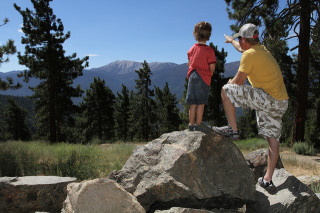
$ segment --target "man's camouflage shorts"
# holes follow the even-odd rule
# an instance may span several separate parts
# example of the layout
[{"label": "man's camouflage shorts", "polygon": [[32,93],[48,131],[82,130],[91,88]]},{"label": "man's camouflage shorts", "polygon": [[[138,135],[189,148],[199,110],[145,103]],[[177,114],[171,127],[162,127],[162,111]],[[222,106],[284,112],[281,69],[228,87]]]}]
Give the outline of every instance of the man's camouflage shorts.
[{"label": "man's camouflage shorts", "polygon": [[288,107],[288,100],[277,100],[261,89],[252,87],[247,85],[227,84],[223,86],[223,88],[230,100],[234,105],[236,107],[256,109],[257,122],[259,134],[260,135],[266,138],[269,137],[277,139],[279,141],[281,135],[282,123],[282,116],[286,111]]}]

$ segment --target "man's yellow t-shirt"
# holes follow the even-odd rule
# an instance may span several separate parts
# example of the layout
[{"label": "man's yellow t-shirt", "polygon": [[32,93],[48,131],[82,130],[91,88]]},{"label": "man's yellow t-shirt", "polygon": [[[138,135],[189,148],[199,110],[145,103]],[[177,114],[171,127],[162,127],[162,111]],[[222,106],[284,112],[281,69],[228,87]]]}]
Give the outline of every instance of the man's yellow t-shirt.
[{"label": "man's yellow t-shirt", "polygon": [[261,44],[256,44],[258,45],[253,45],[250,49],[246,50],[242,55],[240,64],[239,71],[248,74],[247,78],[252,86],[252,87],[256,88],[260,88],[276,99],[281,100],[288,100],[288,95],[284,83],[282,74],[278,65],[275,59],[267,49]]}]

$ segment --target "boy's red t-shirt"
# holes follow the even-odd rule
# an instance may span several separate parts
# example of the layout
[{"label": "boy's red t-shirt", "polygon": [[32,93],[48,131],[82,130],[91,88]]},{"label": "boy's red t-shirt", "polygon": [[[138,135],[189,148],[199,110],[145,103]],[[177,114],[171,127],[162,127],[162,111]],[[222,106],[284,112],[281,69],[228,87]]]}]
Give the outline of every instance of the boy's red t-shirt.
[{"label": "boy's red t-shirt", "polygon": [[211,80],[211,73],[209,68],[209,64],[216,63],[216,59],[214,49],[204,44],[195,43],[190,49],[187,54],[190,62],[189,69],[187,75],[188,80],[190,75],[192,71],[192,70],[196,70],[203,80],[208,86],[210,86]]}]

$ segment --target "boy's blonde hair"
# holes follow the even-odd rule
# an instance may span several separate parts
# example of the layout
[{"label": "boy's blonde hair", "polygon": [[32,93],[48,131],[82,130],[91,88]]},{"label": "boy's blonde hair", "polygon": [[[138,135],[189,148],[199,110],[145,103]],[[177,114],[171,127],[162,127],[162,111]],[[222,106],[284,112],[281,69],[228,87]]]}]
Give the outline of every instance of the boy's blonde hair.
[{"label": "boy's blonde hair", "polygon": [[193,34],[195,38],[195,40],[200,41],[206,41],[210,39],[212,28],[211,24],[207,22],[203,21],[195,25],[194,29]]}]

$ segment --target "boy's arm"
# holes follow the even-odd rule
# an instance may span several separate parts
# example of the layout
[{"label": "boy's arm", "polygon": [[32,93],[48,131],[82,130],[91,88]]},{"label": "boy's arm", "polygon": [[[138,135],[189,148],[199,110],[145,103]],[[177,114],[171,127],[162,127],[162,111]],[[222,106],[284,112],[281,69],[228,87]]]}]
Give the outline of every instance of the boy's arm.
[{"label": "boy's arm", "polygon": [[233,37],[229,36],[228,36],[224,34],[226,41],[225,39],[225,43],[231,43],[235,48],[237,50],[242,53],[245,51],[243,50],[242,50],[240,45],[238,41],[236,41]]},{"label": "boy's arm", "polygon": [[215,69],[215,63],[211,63],[209,66],[210,72],[211,72],[211,76],[212,76]]}]

